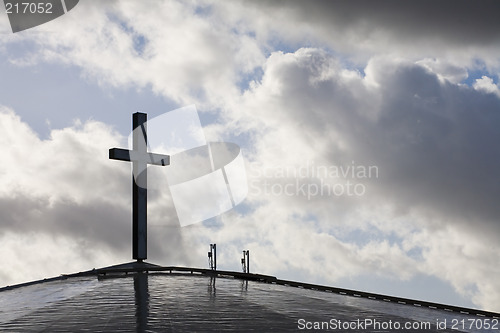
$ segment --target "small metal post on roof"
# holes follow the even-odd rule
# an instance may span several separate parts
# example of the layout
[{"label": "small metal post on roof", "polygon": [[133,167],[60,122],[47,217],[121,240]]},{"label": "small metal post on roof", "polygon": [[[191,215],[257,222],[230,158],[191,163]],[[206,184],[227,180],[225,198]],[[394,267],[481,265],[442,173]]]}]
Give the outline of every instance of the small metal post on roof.
[{"label": "small metal post on roof", "polygon": [[208,260],[209,268],[212,269],[213,269],[213,262],[212,253],[211,244],[210,246],[210,251],[208,253]]},{"label": "small metal post on roof", "polygon": [[247,268],[247,273],[250,273],[249,264],[250,264],[249,255],[249,250],[247,250],[246,253],[247,261],[246,259],[247,264],[246,266]]},{"label": "small metal post on roof", "polygon": [[209,266],[211,270],[216,270],[216,244],[210,244],[210,250],[208,253]]},{"label": "small metal post on roof", "polygon": [[249,270],[249,250],[243,250],[243,258],[241,259],[242,267],[244,273],[250,273]]}]

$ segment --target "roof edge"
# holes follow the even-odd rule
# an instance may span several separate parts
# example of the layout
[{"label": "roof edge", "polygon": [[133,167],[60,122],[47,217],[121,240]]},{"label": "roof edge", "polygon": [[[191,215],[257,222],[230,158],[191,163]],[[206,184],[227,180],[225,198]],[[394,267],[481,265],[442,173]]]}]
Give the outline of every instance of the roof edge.
[{"label": "roof edge", "polygon": [[306,289],[315,290],[334,293],[347,296],[367,298],[373,300],[392,302],[403,305],[417,306],[469,315],[474,315],[500,319],[500,313],[451,305],[380,294],[314,284],[279,279],[274,276],[250,273],[232,271],[216,270],[188,267],[176,266],[162,266],[142,261],[135,261],[121,264],[70,274],[63,274],[57,277],[49,278],[13,285],[7,286],[0,288],[0,292],[52,281],[65,280],[69,278],[88,276],[111,276],[119,274],[123,274],[145,272],[153,272],[174,274],[201,275],[225,278],[234,278],[275,284]]}]

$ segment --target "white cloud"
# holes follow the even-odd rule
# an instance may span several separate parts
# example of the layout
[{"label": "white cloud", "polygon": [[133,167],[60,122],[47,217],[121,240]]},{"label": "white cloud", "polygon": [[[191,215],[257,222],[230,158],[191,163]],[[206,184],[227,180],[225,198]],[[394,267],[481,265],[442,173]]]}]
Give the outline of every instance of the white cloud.
[{"label": "white cloud", "polygon": [[[121,198],[109,194],[115,191],[124,190],[116,187],[120,182],[113,182],[108,186],[103,186],[107,173],[113,169],[107,160],[107,151],[104,147],[114,145],[118,142],[119,136],[108,127],[101,123],[90,121],[83,124],[76,122],[74,127],[60,130],[52,130],[49,140],[40,140],[36,134],[11,110],[2,108],[0,113],[2,130],[1,143],[4,148],[4,155],[1,167],[2,173],[9,176],[1,179],[2,194],[6,196],[16,192],[22,195],[28,194],[35,197],[47,197],[50,203],[57,201],[68,200],[81,203],[87,200],[104,200],[114,204],[123,202],[115,202]],[[115,173],[115,181],[119,175]]]},{"label": "white cloud", "polygon": [[424,59],[415,63],[422,65],[430,71],[436,74],[440,81],[448,80],[452,83],[457,84],[461,82],[467,78],[468,74],[466,68],[454,65],[443,61],[439,59]]},{"label": "white cloud", "polygon": [[500,88],[494,83],[492,78],[486,76],[482,76],[480,79],[476,79],[473,85],[473,86],[476,90],[483,91],[483,92],[495,94],[500,97]]},{"label": "white cloud", "polygon": [[75,18],[68,14],[59,20],[55,20],[38,28],[58,31],[42,35],[26,34],[18,38],[5,39],[6,42],[33,41],[38,45],[36,52],[19,59],[11,59],[18,65],[32,65],[39,61],[76,65],[82,68],[85,76],[102,84],[116,87],[133,86],[137,88],[151,87],[154,92],[167,96],[180,103],[191,104],[195,101],[208,101],[213,103],[221,100],[225,94],[237,94],[239,90],[237,83],[239,75],[250,73],[264,62],[265,58],[257,42],[252,38],[238,35],[225,21],[213,21],[195,13],[197,6],[172,2],[155,2],[147,5],[130,1],[101,4],[81,3],[76,14],[86,18],[73,25]]}]

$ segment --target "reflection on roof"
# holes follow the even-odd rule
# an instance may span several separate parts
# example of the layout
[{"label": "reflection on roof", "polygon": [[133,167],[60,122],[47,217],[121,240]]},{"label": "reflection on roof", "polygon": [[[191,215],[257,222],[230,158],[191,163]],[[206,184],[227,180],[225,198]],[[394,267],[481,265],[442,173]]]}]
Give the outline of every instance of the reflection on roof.
[{"label": "reflection on roof", "polygon": [[[270,276],[188,268],[169,267],[133,263],[99,270],[94,270],[19,286],[3,288],[0,294],[0,330],[10,332],[70,332],[74,331],[107,332],[139,332],[252,331],[260,332],[273,331],[280,332],[319,327],[335,331],[369,332],[376,331],[390,332],[399,331],[408,324],[406,332],[438,331],[443,332],[485,332],[483,323],[489,323],[491,333],[500,331],[499,315],[494,313],[468,309],[450,307],[446,310],[438,304],[399,299],[391,297],[280,280]],[[348,330],[340,328],[347,323],[350,325]],[[492,325],[496,322],[496,331]]]}]

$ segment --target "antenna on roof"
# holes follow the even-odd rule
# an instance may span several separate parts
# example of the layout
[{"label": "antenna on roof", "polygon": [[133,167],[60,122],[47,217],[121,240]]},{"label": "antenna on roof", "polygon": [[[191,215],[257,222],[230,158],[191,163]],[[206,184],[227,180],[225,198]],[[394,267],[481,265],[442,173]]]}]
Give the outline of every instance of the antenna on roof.
[{"label": "antenna on roof", "polygon": [[243,257],[241,260],[243,273],[250,273],[249,270],[249,250],[243,250]]},{"label": "antenna on roof", "polygon": [[209,266],[211,270],[216,270],[216,244],[210,244],[210,251],[208,252],[208,256]]}]

